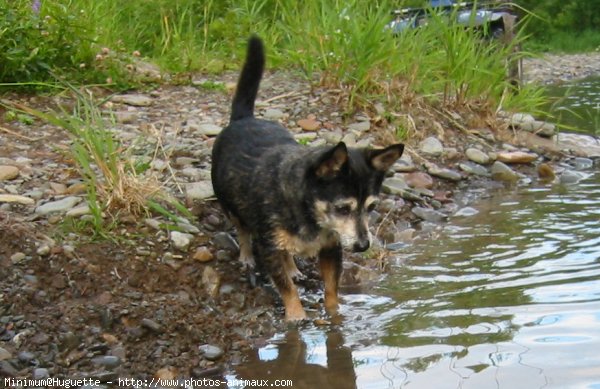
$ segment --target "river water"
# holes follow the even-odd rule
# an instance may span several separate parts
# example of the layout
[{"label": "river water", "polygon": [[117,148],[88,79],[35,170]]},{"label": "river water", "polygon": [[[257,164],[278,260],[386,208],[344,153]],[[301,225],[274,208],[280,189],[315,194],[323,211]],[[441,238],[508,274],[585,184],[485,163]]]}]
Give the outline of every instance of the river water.
[{"label": "river water", "polygon": [[596,168],[586,171],[586,179],[568,186],[549,183],[501,189],[470,205],[479,212],[472,216],[452,218],[426,239],[422,239],[398,251],[383,281],[358,293],[343,293],[341,311],[343,319],[339,324],[323,326],[310,325],[278,334],[264,346],[249,354],[245,362],[233,368],[228,379],[285,379],[292,380],[294,388],[437,388],[524,388],[600,388],[600,172]]}]

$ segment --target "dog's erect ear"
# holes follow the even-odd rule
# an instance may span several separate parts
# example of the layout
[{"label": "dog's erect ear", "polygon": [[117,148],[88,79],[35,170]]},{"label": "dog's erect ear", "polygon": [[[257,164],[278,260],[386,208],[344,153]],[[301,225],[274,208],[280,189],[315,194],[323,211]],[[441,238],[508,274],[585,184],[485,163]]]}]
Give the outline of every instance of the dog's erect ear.
[{"label": "dog's erect ear", "polygon": [[340,142],[335,146],[323,154],[315,170],[315,174],[318,178],[329,179],[336,177],[348,161],[348,151],[344,142]]},{"label": "dog's erect ear", "polygon": [[387,171],[402,155],[404,148],[404,144],[395,144],[382,149],[375,149],[367,151],[367,158],[370,164],[375,170],[383,172]]}]

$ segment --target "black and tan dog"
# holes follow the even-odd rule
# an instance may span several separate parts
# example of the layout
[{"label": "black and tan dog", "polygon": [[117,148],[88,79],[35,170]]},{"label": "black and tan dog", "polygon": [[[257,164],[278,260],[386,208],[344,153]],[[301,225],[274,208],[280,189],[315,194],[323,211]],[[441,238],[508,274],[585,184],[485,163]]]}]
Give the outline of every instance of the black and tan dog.
[{"label": "black and tan dog", "polygon": [[212,181],[216,195],[225,212],[237,227],[240,247],[240,260],[249,267],[254,267],[256,258],[272,279],[284,302],[286,320],[298,320],[306,317],[293,280],[299,273],[294,261],[295,255],[307,258],[318,257],[325,290],[325,307],[330,314],[336,311],[338,304],[338,285],[342,269],[342,250],[366,251],[370,245],[370,235],[367,224],[368,212],[374,208],[377,195],[386,171],[402,154],[404,145],[396,144],[379,150],[350,148],[341,142],[334,146],[308,147],[300,145],[286,129],[277,123],[254,118],[254,106],[265,62],[263,42],[255,36],[249,40],[246,62],[241,73],[232,105],[230,124],[217,136],[212,153]]}]

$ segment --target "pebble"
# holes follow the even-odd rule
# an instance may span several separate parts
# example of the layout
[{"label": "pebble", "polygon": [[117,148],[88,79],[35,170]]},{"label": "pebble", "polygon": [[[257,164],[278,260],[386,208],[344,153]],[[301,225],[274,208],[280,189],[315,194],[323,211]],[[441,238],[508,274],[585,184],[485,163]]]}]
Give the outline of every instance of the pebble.
[{"label": "pebble", "polygon": [[406,175],[406,182],[410,187],[417,188],[422,189],[420,188],[431,189],[433,186],[433,178],[429,174],[422,172],[414,172]]},{"label": "pebble", "polygon": [[108,356],[101,356],[93,358],[91,361],[93,364],[101,366],[108,369],[112,369],[118,367],[121,363],[121,362],[120,358],[110,355],[106,355]]},{"label": "pebble", "polygon": [[194,236],[190,234],[177,231],[171,231],[170,235],[170,239],[173,244],[174,247],[182,251],[186,251],[188,248]]},{"label": "pebble", "polygon": [[4,361],[0,361],[0,377],[17,377],[19,374],[19,372],[9,361],[5,360]]},{"label": "pebble", "polygon": [[50,374],[47,368],[35,368],[32,373],[32,378],[35,380],[39,380],[49,378]]},{"label": "pebble", "polygon": [[146,107],[152,105],[153,99],[147,96],[139,94],[127,94],[123,95],[116,95],[111,98],[112,102],[121,103],[128,105],[140,107]]},{"label": "pebble", "polygon": [[451,169],[443,168],[439,168],[436,166],[430,166],[428,170],[429,174],[441,178],[452,181],[458,181],[462,180],[462,175],[458,172]]},{"label": "pebble", "polygon": [[481,164],[487,164],[490,162],[490,158],[488,154],[478,149],[474,148],[468,148],[465,153],[468,159],[476,163]]},{"label": "pebble", "polygon": [[538,165],[537,170],[538,175],[541,179],[546,180],[553,180],[556,178],[556,174],[554,168],[550,165],[546,163],[542,163]]},{"label": "pebble", "polygon": [[144,328],[148,329],[154,332],[159,333],[163,332],[162,327],[160,324],[155,321],[150,319],[144,318],[143,320],[142,318],[140,325]]},{"label": "pebble", "polygon": [[66,212],[66,216],[73,217],[79,217],[85,215],[87,215],[91,213],[89,206],[86,202],[85,204],[75,207]]},{"label": "pebble", "polygon": [[520,129],[526,131],[531,132],[535,134],[546,138],[550,138],[556,134],[556,124],[546,122],[542,121],[534,120],[521,123],[519,126]]},{"label": "pebble", "polygon": [[133,111],[116,111],[118,112],[113,112],[114,117],[117,123],[126,124],[130,124],[136,121],[136,120],[138,116],[137,112]]},{"label": "pebble", "polygon": [[385,180],[382,185],[382,192],[395,195],[401,195],[403,191],[409,188],[409,187],[405,180],[401,178],[395,176]]},{"label": "pebble", "polygon": [[514,126],[518,126],[522,124],[522,123],[531,122],[535,121],[535,119],[531,114],[525,113],[515,113],[509,117],[509,124],[510,124]]},{"label": "pebble", "polygon": [[24,259],[26,258],[26,254],[21,252],[16,252],[18,253],[14,253],[10,258],[12,263],[15,264],[19,263],[20,262]]},{"label": "pebble", "polygon": [[263,113],[263,118],[267,120],[271,120],[275,121],[284,118],[285,114],[281,110],[273,108],[269,108]]},{"label": "pebble", "polygon": [[468,161],[459,164],[459,168],[469,174],[475,175],[478,176],[488,177],[491,175],[490,174],[486,168],[476,163],[475,163]]},{"label": "pebble", "polygon": [[214,197],[215,195],[213,187],[211,181],[207,180],[191,183],[185,185],[185,195],[187,200],[191,202],[198,200],[202,200]]},{"label": "pebble", "polygon": [[71,209],[81,201],[81,198],[72,196],[70,196],[59,200],[46,203],[40,206],[35,209],[35,213],[42,215],[46,215],[54,213],[62,213],[66,212]]},{"label": "pebble", "polygon": [[577,183],[583,179],[587,177],[587,175],[581,172],[570,170],[566,170],[560,175],[559,179],[560,183],[565,184],[573,184]]},{"label": "pebble", "polygon": [[28,364],[35,363],[35,359],[36,359],[34,354],[30,352],[26,351],[20,351],[17,357],[19,361],[25,364]]},{"label": "pebble", "polygon": [[538,158],[538,155],[533,153],[529,153],[518,151],[512,152],[497,152],[497,160],[500,162],[514,164],[525,164],[530,163],[534,161]]},{"label": "pebble", "polygon": [[223,356],[224,355],[224,351],[219,347],[214,345],[208,344],[203,345],[199,346],[199,351],[202,353],[203,357],[211,361],[213,361],[217,360]]},{"label": "pebble", "polygon": [[492,178],[496,180],[502,181],[513,182],[519,180],[519,175],[507,165],[499,161],[495,161],[491,168]]},{"label": "pebble", "polygon": [[35,200],[29,197],[19,195],[7,194],[0,194],[0,203],[4,202],[7,203],[15,203],[25,205],[33,205],[35,202]]},{"label": "pebble", "polygon": [[413,213],[420,218],[426,221],[435,223],[443,221],[447,219],[446,215],[438,211],[429,208],[417,207],[413,207],[412,210]]},{"label": "pebble", "polygon": [[426,154],[430,156],[441,156],[444,150],[441,142],[437,138],[433,137],[428,137],[420,143],[419,147],[422,153]]},{"label": "pebble", "polygon": [[220,249],[235,252],[239,251],[239,246],[233,237],[229,234],[225,232],[220,232],[215,234],[213,238],[213,243],[217,249]]},{"label": "pebble", "polygon": [[175,368],[170,366],[159,369],[154,376],[156,379],[163,380],[173,380],[177,377],[177,372]]},{"label": "pebble", "polygon": [[7,350],[1,347],[0,348],[0,361],[2,361],[7,360],[12,358],[12,354]]},{"label": "pebble", "polygon": [[203,135],[210,136],[215,136],[219,134],[222,130],[222,127],[219,126],[213,123],[201,123],[198,127],[198,132]]},{"label": "pebble", "polygon": [[200,262],[208,262],[212,260],[213,260],[213,255],[210,250],[206,247],[205,246],[201,246],[196,249],[196,251],[193,256],[193,259]]},{"label": "pebble", "polygon": [[594,163],[592,159],[580,157],[576,157],[569,161],[569,165],[570,163],[575,169],[580,170],[584,170],[591,169],[594,165]]},{"label": "pebble", "polygon": [[480,212],[476,209],[471,207],[466,207],[459,209],[454,215],[454,216],[459,217],[468,217],[473,216],[479,213]]},{"label": "pebble", "polygon": [[205,290],[211,297],[216,297],[218,294],[220,286],[220,278],[218,273],[210,266],[206,266],[203,272],[202,277],[202,283]]},{"label": "pebble", "polygon": [[361,122],[356,122],[349,125],[348,126],[349,130],[358,132],[360,134],[364,132],[369,131],[371,125],[369,121],[359,121]]},{"label": "pebble", "polygon": [[18,177],[19,175],[19,168],[9,165],[0,165],[0,181],[6,181],[14,179]]},{"label": "pebble", "polygon": [[308,118],[306,119],[300,119],[297,124],[305,131],[317,131],[320,127],[321,129],[321,124],[322,123],[317,120]]}]

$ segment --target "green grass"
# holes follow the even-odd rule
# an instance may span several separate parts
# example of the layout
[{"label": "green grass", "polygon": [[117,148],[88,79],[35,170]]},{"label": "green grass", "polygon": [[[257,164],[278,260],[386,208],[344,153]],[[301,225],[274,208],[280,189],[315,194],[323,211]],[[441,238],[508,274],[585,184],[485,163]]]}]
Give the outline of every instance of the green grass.
[{"label": "green grass", "polygon": [[552,30],[546,32],[541,36],[535,36],[527,42],[526,48],[531,51],[540,52],[567,53],[580,53],[600,50],[600,31],[594,30],[587,30],[579,32],[573,31],[564,31]]}]

